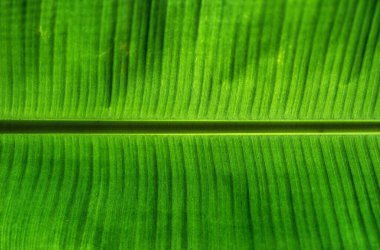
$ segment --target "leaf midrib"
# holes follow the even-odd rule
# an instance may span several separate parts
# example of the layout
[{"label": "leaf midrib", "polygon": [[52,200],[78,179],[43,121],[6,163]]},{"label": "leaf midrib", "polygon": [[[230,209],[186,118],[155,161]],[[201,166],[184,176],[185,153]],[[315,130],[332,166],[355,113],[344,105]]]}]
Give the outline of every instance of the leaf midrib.
[{"label": "leaf midrib", "polygon": [[380,134],[380,121],[375,120],[357,121],[351,121],[345,120],[335,121],[331,120],[327,121],[211,121],[189,121],[167,120],[154,120],[114,121],[86,120],[0,120],[0,133],[5,134],[13,133],[18,134],[104,134],[174,134],[178,135],[183,134],[342,134],[353,133],[358,134],[362,133],[369,134]]}]

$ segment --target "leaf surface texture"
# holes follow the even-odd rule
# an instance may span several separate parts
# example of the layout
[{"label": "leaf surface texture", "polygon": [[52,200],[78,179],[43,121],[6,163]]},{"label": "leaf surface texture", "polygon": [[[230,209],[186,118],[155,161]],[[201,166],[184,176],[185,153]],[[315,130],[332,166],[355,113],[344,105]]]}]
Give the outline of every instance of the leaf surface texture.
[{"label": "leaf surface texture", "polygon": [[240,249],[256,248],[263,249],[306,249],[379,248],[380,202],[379,182],[380,136],[136,136],[122,136],[2,135],[0,139],[0,181],[1,185],[0,194],[0,245],[2,249],[43,247],[73,249],[83,248],[132,249],[185,249],[233,248]]},{"label": "leaf surface texture", "polygon": [[77,0],[65,1],[39,0],[15,1],[5,0],[0,2],[0,116],[9,119],[143,119],[257,120],[376,119],[380,119],[380,41],[380,3],[374,0],[308,0],[270,0],[203,0],[148,0],[144,1],[124,0]]}]

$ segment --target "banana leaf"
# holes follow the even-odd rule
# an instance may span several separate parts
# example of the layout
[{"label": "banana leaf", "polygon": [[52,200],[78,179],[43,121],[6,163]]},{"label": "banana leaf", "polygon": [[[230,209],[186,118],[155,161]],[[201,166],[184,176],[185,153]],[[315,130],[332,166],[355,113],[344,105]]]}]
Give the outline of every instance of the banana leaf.
[{"label": "banana leaf", "polygon": [[0,249],[380,249],[380,2],[375,0],[28,0],[0,0]]},{"label": "banana leaf", "polygon": [[368,135],[346,136],[301,136],[220,136],[184,135],[180,136],[116,135],[2,135],[0,139],[0,198],[0,249],[54,248],[61,249],[215,249],[344,249],[375,249],[379,247],[380,203],[379,189],[380,173],[380,137]]},{"label": "banana leaf", "polygon": [[375,120],[380,118],[380,45],[379,41],[380,23],[380,3],[373,0],[197,0],[1,0],[0,5],[0,84],[0,116],[5,119],[105,119],[214,120],[316,120],[320,119],[335,120]]}]

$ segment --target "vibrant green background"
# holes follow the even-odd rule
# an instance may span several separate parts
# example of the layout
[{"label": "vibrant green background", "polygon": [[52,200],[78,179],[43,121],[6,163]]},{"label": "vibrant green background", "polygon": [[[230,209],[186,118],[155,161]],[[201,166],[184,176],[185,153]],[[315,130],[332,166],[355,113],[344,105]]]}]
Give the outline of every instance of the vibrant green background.
[{"label": "vibrant green background", "polygon": [[380,198],[379,193],[380,167],[380,136],[169,136],[150,136],[14,135],[3,135],[0,139],[1,154],[0,183],[0,249],[18,248],[107,249],[151,249],[155,247],[162,249],[247,249],[253,247],[261,249],[360,249],[380,247],[379,227],[380,223]]},{"label": "vibrant green background", "polygon": [[245,120],[290,119],[380,119],[380,3],[376,0],[134,0],[1,0],[0,5],[0,81],[1,85],[0,116],[8,119],[85,118],[108,119],[241,119]]},{"label": "vibrant green background", "polygon": [[[380,121],[380,1],[371,0],[0,0],[0,120],[38,120],[41,130],[46,119],[99,120],[164,120],[168,122],[201,120],[270,121],[276,120],[299,121]],[[141,135],[122,134],[116,135],[92,135],[90,125],[84,134],[22,134],[21,130],[14,134],[0,135],[0,249],[299,249],[380,249],[380,131],[353,131],[349,134],[321,134],[316,123],[313,134],[275,134],[250,135],[194,134]]]}]

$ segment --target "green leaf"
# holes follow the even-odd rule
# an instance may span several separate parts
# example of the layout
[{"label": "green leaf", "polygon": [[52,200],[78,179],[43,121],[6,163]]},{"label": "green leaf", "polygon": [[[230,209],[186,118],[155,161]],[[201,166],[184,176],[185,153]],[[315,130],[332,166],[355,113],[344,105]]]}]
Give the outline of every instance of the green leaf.
[{"label": "green leaf", "polygon": [[379,43],[380,21],[380,3],[374,0],[307,0],[248,0],[194,0],[139,0],[85,0],[81,1],[23,0],[16,1],[4,0],[0,2],[0,116],[9,119],[86,118],[101,119],[185,119],[256,120],[379,119],[380,115],[380,47]]},{"label": "green leaf", "polygon": [[380,249],[380,2],[375,0],[0,0],[0,249],[348,249]]},{"label": "green leaf", "polygon": [[186,249],[247,249],[252,247],[262,249],[377,249],[380,245],[379,231],[380,219],[380,193],[379,186],[380,136],[136,136],[29,135],[2,135],[0,139],[0,199],[0,249],[42,248],[145,249]]}]

